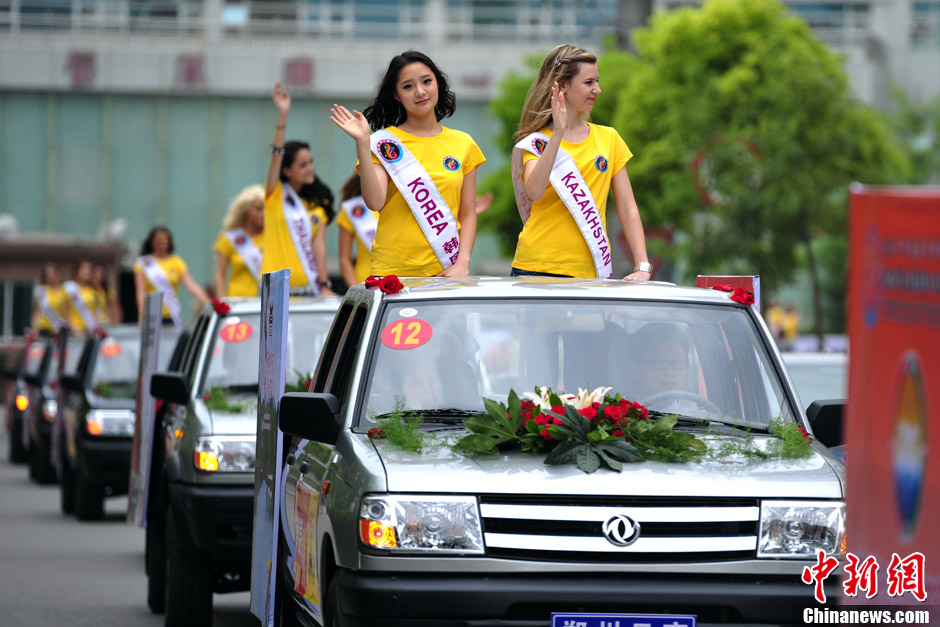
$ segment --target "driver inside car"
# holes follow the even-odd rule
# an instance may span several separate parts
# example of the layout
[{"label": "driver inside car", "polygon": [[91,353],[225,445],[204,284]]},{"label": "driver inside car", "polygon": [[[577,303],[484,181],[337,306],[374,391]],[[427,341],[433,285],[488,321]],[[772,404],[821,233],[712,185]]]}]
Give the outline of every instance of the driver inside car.
[{"label": "driver inside car", "polygon": [[690,342],[688,336],[673,323],[647,323],[632,334],[629,343],[631,350],[630,368],[638,400],[652,410],[685,415],[696,415],[700,413],[699,404],[682,394],[691,391],[690,366]]}]

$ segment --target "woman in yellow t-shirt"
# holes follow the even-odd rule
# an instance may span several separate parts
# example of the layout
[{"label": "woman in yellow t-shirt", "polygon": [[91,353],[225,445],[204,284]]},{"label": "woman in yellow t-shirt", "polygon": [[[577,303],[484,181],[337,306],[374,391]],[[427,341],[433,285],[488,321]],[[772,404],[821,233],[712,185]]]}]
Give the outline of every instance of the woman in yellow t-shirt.
[{"label": "woman in yellow t-shirt", "polygon": [[159,291],[163,292],[163,323],[181,325],[183,321],[177,296],[179,282],[183,284],[186,288],[201,305],[208,303],[210,299],[204,290],[192,277],[188,271],[188,267],[182,258],[174,254],[175,249],[171,233],[166,227],[158,226],[152,229],[145,240],[141,250],[141,256],[134,266],[135,290],[139,318],[143,316],[144,298],[147,293]]},{"label": "woman in yellow t-shirt", "polygon": [[98,296],[92,282],[92,265],[90,261],[80,260],[73,265],[70,281],[65,282],[64,288],[67,296],[67,305],[70,326],[75,333],[82,334],[95,330],[100,325],[100,321],[96,313]]},{"label": "woman in yellow t-shirt", "polygon": [[[372,247],[372,274],[379,276],[393,274],[401,276],[464,276],[468,275],[477,226],[475,203],[477,169],[486,159],[470,135],[441,125],[440,120],[454,114],[457,99],[448,86],[447,78],[428,56],[416,51],[406,51],[392,59],[371,104],[361,113],[335,104],[331,109],[331,120],[355,140],[363,196],[368,207],[380,213],[376,235]],[[376,132],[387,130],[395,138],[379,141],[384,160],[391,165],[401,159],[398,143],[406,147],[436,187],[446,207],[438,207],[426,185],[412,185],[403,191],[421,206],[422,219],[435,244],[431,243],[400,189],[394,182],[379,157],[372,152],[370,131]],[[445,235],[455,231],[449,239]]]},{"label": "woman in yellow t-shirt", "polygon": [[109,287],[107,276],[107,268],[101,264],[94,264],[92,270],[92,284],[96,293],[96,314],[101,324],[117,324],[122,322],[123,316],[121,307],[115,290]]},{"label": "woman in yellow t-shirt", "polygon": [[[258,295],[263,244],[264,216],[264,188],[260,185],[253,185],[243,189],[231,203],[223,222],[222,231],[215,244],[217,263],[214,284],[216,296],[253,297]],[[226,284],[226,272],[230,266],[231,274]]]},{"label": "woman in yellow t-shirt", "polygon": [[[327,269],[325,230],[333,215],[333,196],[328,187],[317,178],[309,144],[298,141],[285,141],[286,120],[291,106],[291,98],[278,82],[274,90],[273,99],[278,111],[277,123],[271,150],[272,154],[265,185],[265,223],[263,243],[262,274],[286,268],[291,271],[290,284],[292,294],[311,294],[318,291],[323,295],[333,295]],[[289,220],[290,215],[299,216],[298,209],[306,210],[307,224]],[[299,202],[303,207],[294,207]]]},{"label": "woman in yellow t-shirt", "polygon": [[349,215],[344,205],[348,201],[355,199],[360,201],[351,205],[351,211],[360,215],[364,212],[371,214],[377,222],[378,213],[370,211],[365,205],[361,198],[361,186],[359,174],[354,172],[345,182],[341,190],[341,202],[337,214],[336,222],[339,229],[339,257],[340,269],[345,283],[349,286],[363,282],[371,273],[371,248],[375,235],[375,230],[370,228],[358,229]]},{"label": "woman in yellow t-shirt", "polygon": [[62,325],[68,325],[67,306],[67,297],[60,281],[58,270],[54,264],[48,263],[42,267],[39,284],[35,286],[30,326],[42,334],[53,335],[58,332],[58,327]]},{"label": "woman in yellow t-shirt", "polygon": [[609,256],[610,241],[606,232],[606,210],[608,191],[613,190],[617,214],[636,264],[633,272],[623,278],[630,280],[649,280],[653,269],[648,261],[643,226],[625,166],[632,154],[615,129],[588,123],[587,119],[601,90],[596,57],[580,47],[564,44],[555,47],[543,60],[537,79],[529,91],[515,138],[517,142],[538,131],[549,137],[549,141],[533,140],[533,146],[540,156],[516,148],[522,155],[522,171],[513,173],[521,214],[531,205],[531,211],[520,234],[512,267],[512,276],[536,275],[592,277],[598,274],[590,248],[576,221],[550,182],[550,175],[560,147],[572,157],[596,203],[600,228],[595,229],[598,251]]}]

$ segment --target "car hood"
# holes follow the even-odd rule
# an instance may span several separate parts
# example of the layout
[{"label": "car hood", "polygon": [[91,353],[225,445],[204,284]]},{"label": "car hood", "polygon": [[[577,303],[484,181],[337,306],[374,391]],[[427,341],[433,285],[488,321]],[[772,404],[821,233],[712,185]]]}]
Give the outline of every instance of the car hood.
[{"label": "car hood", "polygon": [[[543,463],[545,453],[534,454],[512,451],[497,455],[469,457],[454,453],[446,443],[430,452],[414,453],[401,450],[382,440],[373,441],[385,466],[388,492],[417,492],[588,495],[756,497],[805,499],[810,498],[843,498],[842,477],[845,468],[815,445],[811,456],[803,459],[774,459],[752,460],[737,458],[710,459],[691,463],[666,463],[650,461],[625,464],[621,474],[604,468],[588,475],[574,465],[548,466]],[[716,448],[722,438],[698,436],[711,448]],[[757,445],[768,438],[755,436]]]},{"label": "car hood", "polygon": [[256,435],[257,427],[257,408],[250,404],[254,397],[234,397],[232,401],[238,403],[244,403],[250,405],[242,411],[236,412],[223,411],[215,409],[209,409],[213,435]]}]

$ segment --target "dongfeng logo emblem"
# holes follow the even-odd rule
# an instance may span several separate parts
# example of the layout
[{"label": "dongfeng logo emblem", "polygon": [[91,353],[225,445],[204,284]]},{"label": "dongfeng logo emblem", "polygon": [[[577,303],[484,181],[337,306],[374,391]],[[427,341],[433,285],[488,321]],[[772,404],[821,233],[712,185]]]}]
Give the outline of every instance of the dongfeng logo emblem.
[{"label": "dongfeng logo emblem", "polygon": [[627,546],[636,541],[640,533],[640,524],[629,517],[621,514],[613,516],[604,523],[602,529],[603,533],[607,540],[616,546]]}]

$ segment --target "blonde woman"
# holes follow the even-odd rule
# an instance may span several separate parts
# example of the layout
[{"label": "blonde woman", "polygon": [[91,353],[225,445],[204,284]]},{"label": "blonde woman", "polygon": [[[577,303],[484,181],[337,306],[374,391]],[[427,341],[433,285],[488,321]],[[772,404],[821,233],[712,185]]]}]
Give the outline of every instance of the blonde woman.
[{"label": "blonde woman", "polygon": [[[261,278],[261,267],[263,244],[264,216],[264,188],[259,184],[244,188],[233,200],[223,221],[222,231],[215,244],[217,263],[214,282],[216,296],[249,297],[257,296]],[[226,274],[229,267],[231,272],[226,284]]]},{"label": "blonde woman", "polygon": [[515,195],[524,226],[520,234],[512,267],[512,276],[539,275],[612,278],[610,243],[605,227],[608,192],[613,190],[617,214],[636,264],[633,272],[624,278],[628,280],[649,280],[653,269],[648,261],[643,226],[625,165],[633,155],[615,129],[589,123],[588,118],[601,91],[596,57],[580,47],[564,44],[553,48],[542,62],[536,82],[530,88],[515,136],[517,143],[513,151],[512,168]]}]

